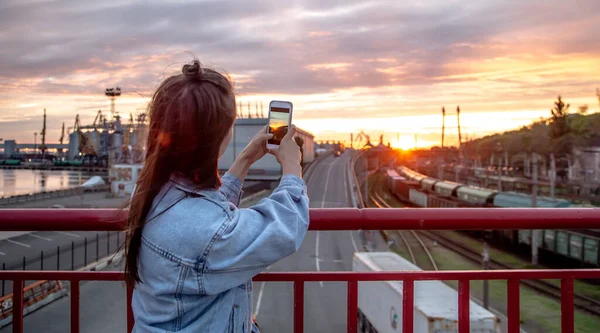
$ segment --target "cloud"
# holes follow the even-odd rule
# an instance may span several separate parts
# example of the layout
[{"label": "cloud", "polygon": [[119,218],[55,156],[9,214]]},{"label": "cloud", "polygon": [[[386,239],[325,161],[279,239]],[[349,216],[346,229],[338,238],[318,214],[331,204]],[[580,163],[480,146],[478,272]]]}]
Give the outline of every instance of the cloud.
[{"label": "cloud", "polygon": [[[600,53],[600,2],[593,0],[558,1],[508,0],[469,2],[454,0],[435,0],[416,2],[376,1],[292,0],[285,6],[269,0],[241,1],[130,1],[108,2],[82,1],[27,1],[5,0],[0,5],[0,116],[15,112],[19,106],[34,98],[41,106],[49,96],[85,96],[86,106],[107,103],[102,94],[104,88],[119,85],[130,94],[148,96],[164,77],[175,73],[191,58],[189,51],[208,64],[227,70],[236,80],[239,95],[286,96],[295,98],[306,108],[305,117],[320,117],[324,104],[329,112],[339,112],[339,105],[347,105],[344,116],[388,116],[399,110],[405,114],[436,111],[445,103],[469,105],[482,111],[499,109],[509,98],[514,104],[510,108],[531,108],[559,92],[581,99],[596,83],[600,68],[596,60]],[[63,112],[74,113],[86,108],[68,101]],[[323,95],[336,100],[338,105],[322,99]]]}]

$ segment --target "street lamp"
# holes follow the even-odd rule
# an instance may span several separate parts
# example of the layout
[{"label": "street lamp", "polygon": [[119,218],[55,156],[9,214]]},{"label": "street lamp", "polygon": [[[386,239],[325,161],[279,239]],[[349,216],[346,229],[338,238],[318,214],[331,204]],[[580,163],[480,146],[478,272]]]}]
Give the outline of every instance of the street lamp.
[{"label": "street lamp", "polygon": [[497,188],[498,192],[502,192],[502,152],[503,148],[501,143],[497,141],[496,146],[496,150],[498,153],[498,183]]}]

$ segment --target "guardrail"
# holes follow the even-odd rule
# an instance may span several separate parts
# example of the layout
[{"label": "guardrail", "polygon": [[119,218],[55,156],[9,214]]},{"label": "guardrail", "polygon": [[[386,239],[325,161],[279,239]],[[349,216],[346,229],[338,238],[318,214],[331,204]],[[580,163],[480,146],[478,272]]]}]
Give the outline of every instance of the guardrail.
[{"label": "guardrail", "polygon": [[0,197],[0,207],[8,205],[35,201],[40,200],[55,198],[65,197],[77,195],[81,195],[85,192],[99,192],[111,190],[109,185],[104,186],[100,186],[87,188],[79,187],[58,190],[16,195],[5,197]]},{"label": "guardrail", "polygon": [[[458,280],[458,333],[470,333],[469,308],[470,293],[468,284],[472,280],[507,280],[508,294],[508,332],[519,332],[520,323],[519,282],[524,279],[561,279],[561,324],[563,333],[574,333],[574,279],[600,279],[600,269],[583,269],[579,270],[540,270],[448,271],[388,272],[303,272],[263,273],[255,277],[254,281],[288,281],[294,284],[294,332],[299,333],[304,329],[304,282],[327,281],[347,282],[347,332],[357,333],[358,297],[358,281],[403,281],[404,298],[402,316],[403,332],[412,332],[414,325],[413,313],[414,299],[414,282],[425,280]],[[476,230],[495,229],[546,229],[600,228],[600,209],[589,208],[573,209],[475,209],[469,208],[447,209],[311,209],[311,230],[365,230],[458,229]],[[123,230],[126,212],[112,209],[84,210],[33,210],[6,209],[0,211],[0,231],[31,230],[54,230],[63,231],[86,230]],[[80,282],[89,280],[100,281],[121,281],[124,277],[123,272],[19,271],[2,271],[0,278],[14,281],[13,320],[13,332],[22,333],[24,306],[23,284],[25,280],[69,280],[71,287],[71,332],[79,332],[79,312]],[[133,327],[133,316],[130,303],[132,288],[127,287],[128,305],[127,323],[129,332]]]}]

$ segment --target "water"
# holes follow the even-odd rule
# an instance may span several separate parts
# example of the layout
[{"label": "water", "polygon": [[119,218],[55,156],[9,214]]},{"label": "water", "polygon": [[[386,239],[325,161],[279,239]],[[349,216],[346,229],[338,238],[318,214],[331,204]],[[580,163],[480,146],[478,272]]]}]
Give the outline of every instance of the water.
[{"label": "water", "polygon": [[50,191],[77,187],[94,175],[88,172],[76,171],[57,171],[35,170],[24,170],[0,169],[0,197],[12,196],[14,195],[35,193],[45,191]]}]

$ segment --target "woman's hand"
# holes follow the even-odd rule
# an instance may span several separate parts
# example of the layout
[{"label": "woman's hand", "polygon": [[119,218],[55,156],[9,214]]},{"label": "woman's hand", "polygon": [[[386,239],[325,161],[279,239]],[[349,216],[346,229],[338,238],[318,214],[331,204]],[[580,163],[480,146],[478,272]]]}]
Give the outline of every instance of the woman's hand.
[{"label": "woman's hand", "polygon": [[271,133],[267,133],[268,124],[255,135],[244,149],[240,154],[240,158],[243,158],[249,166],[264,156],[268,151],[266,147],[267,140],[271,138],[274,135]]},{"label": "woman's hand", "polygon": [[282,167],[283,174],[292,174],[300,177],[302,176],[301,159],[301,155],[300,148],[294,139],[293,139],[296,132],[296,128],[293,124],[288,130],[283,139],[282,139],[278,148],[272,149],[268,152],[275,156]]}]

